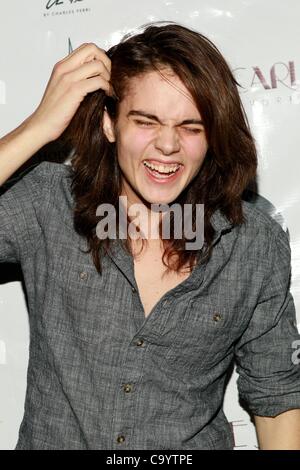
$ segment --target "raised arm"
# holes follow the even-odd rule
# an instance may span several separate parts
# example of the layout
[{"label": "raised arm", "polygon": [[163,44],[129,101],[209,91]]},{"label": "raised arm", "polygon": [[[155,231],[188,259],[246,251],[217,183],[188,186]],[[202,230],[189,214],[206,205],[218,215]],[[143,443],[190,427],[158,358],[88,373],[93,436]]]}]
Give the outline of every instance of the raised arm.
[{"label": "raised arm", "polygon": [[4,183],[14,172],[43,146],[59,137],[69,124],[81,102],[88,93],[102,88],[108,95],[112,95],[110,80],[111,61],[104,51],[91,42],[80,46],[62,60],[55,64],[44,94],[38,108],[23,122],[15,129],[0,139],[0,186]]}]

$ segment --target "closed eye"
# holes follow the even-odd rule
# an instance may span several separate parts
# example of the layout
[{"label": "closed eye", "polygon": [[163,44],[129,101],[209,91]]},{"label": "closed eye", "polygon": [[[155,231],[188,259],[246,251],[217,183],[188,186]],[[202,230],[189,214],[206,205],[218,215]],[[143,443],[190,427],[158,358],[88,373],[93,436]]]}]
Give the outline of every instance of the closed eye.
[{"label": "closed eye", "polygon": [[187,131],[195,134],[199,134],[201,131],[202,130],[197,128],[192,129],[194,128],[183,128]]},{"label": "closed eye", "polygon": [[140,125],[142,125],[149,126],[155,124],[152,122],[138,120],[134,120],[134,122]]},{"label": "closed eye", "polygon": [[[141,125],[147,127],[154,125],[155,123],[149,121],[135,120],[134,121],[135,123],[139,125]],[[197,128],[193,128],[183,127],[183,129],[191,133],[195,134],[199,134],[201,131],[201,129]]]}]

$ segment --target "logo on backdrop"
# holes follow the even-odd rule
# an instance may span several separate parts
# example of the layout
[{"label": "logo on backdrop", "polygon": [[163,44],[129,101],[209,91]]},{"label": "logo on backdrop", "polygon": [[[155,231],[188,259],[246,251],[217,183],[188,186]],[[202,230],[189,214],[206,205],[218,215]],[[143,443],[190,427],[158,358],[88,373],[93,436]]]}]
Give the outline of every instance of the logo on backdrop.
[{"label": "logo on backdrop", "polygon": [[[256,101],[260,101],[263,105],[267,105],[271,103],[281,103],[300,104],[300,82],[296,78],[296,67],[294,61],[289,61],[287,62],[277,62],[271,65],[269,69],[261,66],[240,67],[233,69],[233,73],[241,87],[239,87],[239,92],[244,95],[251,94],[251,98],[250,100],[252,104]],[[254,93],[257,93],[258,98],[255,97]]]},{"label": "logo on backdrop", "polygon": [[91,8],[87,6],[89,0],[45,0],[45,7],[43,15],[44,17],[57,16],[61,16],[73,14],[81,14],[91,12]]}]

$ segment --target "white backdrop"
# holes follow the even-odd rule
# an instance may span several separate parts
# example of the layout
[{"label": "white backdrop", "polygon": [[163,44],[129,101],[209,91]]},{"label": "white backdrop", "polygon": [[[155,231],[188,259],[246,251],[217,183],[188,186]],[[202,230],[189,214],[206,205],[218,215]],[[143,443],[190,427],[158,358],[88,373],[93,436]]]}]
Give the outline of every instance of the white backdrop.
[{"label": "white backdrop", "polygon": [[[300,324],[300,230],[299,209],[300,189],[297,181],[300,174],[300,161],[298,157],[300,112],[299,57],[300,31],[299,27],[300,5],[297,0],[212,0],[154,0],[150,2],[113,0],[46,0],[8,1],[0,0],[0,136],[4,135],[22,122],[39,104],[54,64],[83,42],[94,42],[105,50],[117,42],[125,33],[151,21],[172,20],[197,30],[206,35],[215,43],[226,58],[243,88],[240,92],[257,145],[259,153],[258,183],[260,195],[271,202],[276,209],[283,217],[290,234],[292,253],[292,290]],[[15,281],[0,285],[0,449],[13,449],[17,440],[18,429],[23,415],[28,357],[29,332],[26,306],[21,282]],[[254,428],[247,413],[238,405],[235,371],[226,390],[224,408],[228,419],[232,423],[235,437],[236,449],[257,449],[257,443]]]}]

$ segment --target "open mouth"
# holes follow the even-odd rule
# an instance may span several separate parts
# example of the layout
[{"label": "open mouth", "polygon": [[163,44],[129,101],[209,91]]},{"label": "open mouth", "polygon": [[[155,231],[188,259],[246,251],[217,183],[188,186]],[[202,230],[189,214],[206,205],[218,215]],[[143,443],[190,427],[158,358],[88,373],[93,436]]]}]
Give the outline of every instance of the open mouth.
[{"label": "open mouth", "polygon": [[147,161],[144,161],[143,163],[147,173],[154,177],[154,178],[162,180],[170,179],[174,179],[175,176],[183,166],[183,165],[178,163],[174,164],[163,165],[161,164],[154,164]]}]

